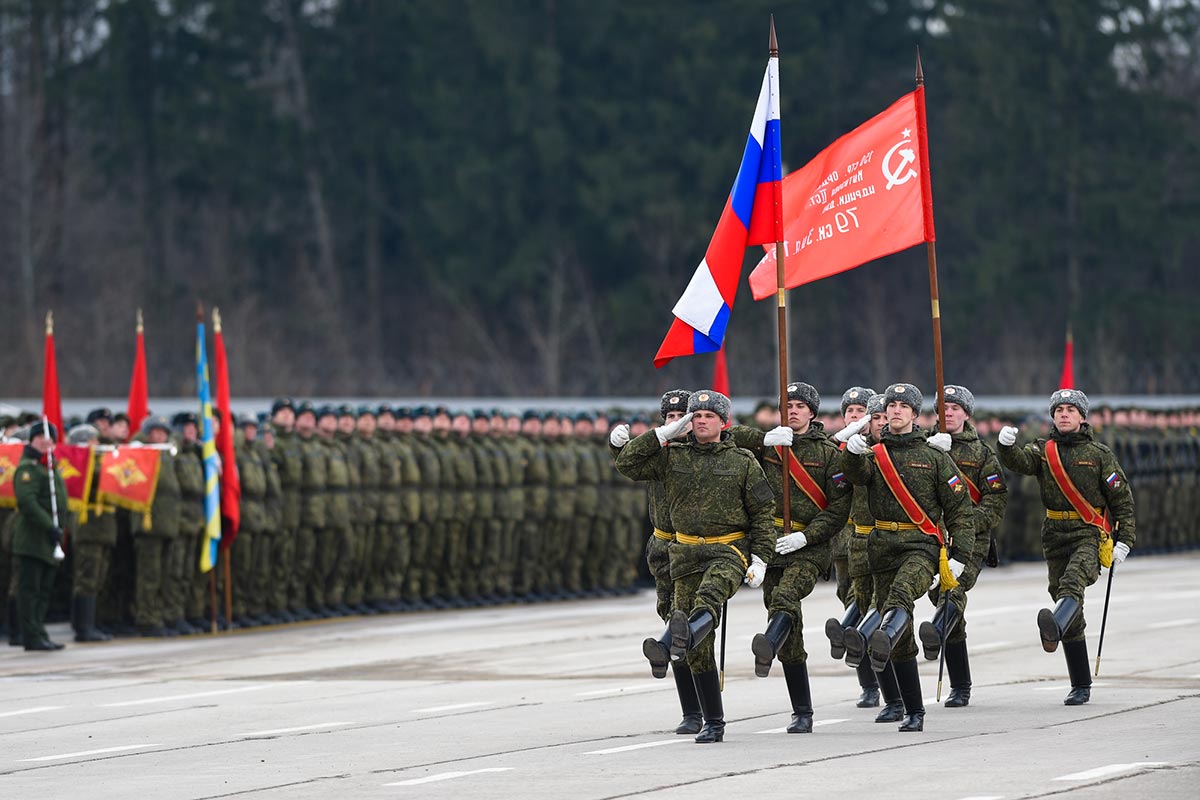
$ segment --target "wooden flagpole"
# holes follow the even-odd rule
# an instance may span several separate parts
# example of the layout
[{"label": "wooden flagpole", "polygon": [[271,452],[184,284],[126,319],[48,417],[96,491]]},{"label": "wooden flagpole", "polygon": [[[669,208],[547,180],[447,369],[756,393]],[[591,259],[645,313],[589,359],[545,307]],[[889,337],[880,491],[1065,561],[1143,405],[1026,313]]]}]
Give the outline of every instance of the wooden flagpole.
[{"label": "wooden flagpole", "polygon": [[[942,345],[940,309],[935,242],[927,237],[926,243],[931,301],[936,389],[936,399],[939,431],[946,432],[944,389],[944,371]],[[919,122],[922,137],[920,145],[923,172],[926,177],[929,171],[924,106],[923,101],[919,110]],[[917,87],[923,87],[925,83],[919,51],[919,47],[917,51],[915,80]],[[931,198],[927,192],[923,202],[927,204],[931,204]],[[922,190],[929,189],[927,184]],[[922,181],[927,183],[927,177]]]},{"label": "wooden flagpole", "polygon": [[[777,241],[775,245],[777,288],[777,306],[780,397],[780,425],[787,424],[787,404],[788,400],[787,381],[788,362],[787,351],[787,307],[786,298],[783,229],[783,210],[782,181],[776,181],[773,190]],[[787,456],[785,452],[781,459],[782,481],[782,535],[790,535],[791,529],[790,486]],[[770,20],[769,57],[778,59],[779,53],[773,15]]]}]

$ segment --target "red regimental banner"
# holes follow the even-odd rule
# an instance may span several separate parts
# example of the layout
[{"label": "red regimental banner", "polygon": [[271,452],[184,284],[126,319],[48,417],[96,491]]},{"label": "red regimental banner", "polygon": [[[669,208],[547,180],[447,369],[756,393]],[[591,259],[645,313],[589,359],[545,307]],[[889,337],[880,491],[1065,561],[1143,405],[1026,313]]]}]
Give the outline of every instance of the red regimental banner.
[{"label": "red regimental banner", "polygon": [[14,508],[16,504],[13,481],[14,475],[19,464],[24,447],[23,443],[6,443],[0,445],[0,507]]},{"label": "red regimental banner", "polygon": [[153,502],[161,463],[159,450],[139,447],[128,447],[105,453],[101,461],[98,488],[98,496],[101,501],[148,515]]},{"label": "red regimental banner", "polygon": [[[933,239],[931,206],[927,225],[923,203],[919,102],[924,99],[920,89],[897,100],[891,107],[833,143],[802,168],[783,180],[785,286],[791,288],[852,269],[865,263]],[[749,279],[756,301],[777,293],[775,247],[772,243]]]},{"label": "red regimental banner", "polygon": [[74,445],[60,444],[55,446],[53,456],[56,468],[63,480],[67,490],[67,507],[79,515],[81,523],[86,522],[88,516],[87,501],[93,481],[95,460],[90,447]]}]

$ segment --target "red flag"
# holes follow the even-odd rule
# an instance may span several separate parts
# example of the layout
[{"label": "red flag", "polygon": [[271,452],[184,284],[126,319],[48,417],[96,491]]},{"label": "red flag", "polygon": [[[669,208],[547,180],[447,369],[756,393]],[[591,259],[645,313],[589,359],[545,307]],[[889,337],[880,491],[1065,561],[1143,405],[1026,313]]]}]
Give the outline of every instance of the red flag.
[{"label": "red flag", "polygon": [[222,524],[221,549],[227,549],[232,545],[240,525],[240,481],[237,469],[234,445],[234,422],[230,409],[230,392],[227,362],[219,311],[214,307],[214,353],[217,408],[221,414],[221,423],[216,442],[216,448],[222,463],[220,501]]},{"label": "red flag", "polygon": [[47,312],[45,327],[45,339],[43,389],[43,414],[54,427],[58,433],[58,441],[63,441],[65,437],[62,421],[62,409],[57,372],[53,331],[53,312]]},{"label": "red flag", "polygon": [[723,346],[716,354],[713,376],[711,386],[714,390],[723,394],[728,397],[730,394],[730,387],[725,347]]},{"label": "red flag", "polygon": [[144,334],[142,312],[139,307],[137,314],[135,361],[133,367],[127,410],[130,421],[131,434],[136,434],[139,430],[143,420],[148,416],[148,386],[144,342]]},{"label": "red flag", "polygon": [[1068,328],[1065,346],[1062,371],[1060,376],[1059,389],[1074,388],[1075,384],[1073,369],[1073,335],[1071,329]]},{"label": "red flag", "polygon": [[[832,143],[805,166],[783,180],[785,283],[787,289],[815,281],[935,238],[925,132],[924,89],[920,87],[899,99],[888,109]],[[749,278],[755,300],[760,300],[777,293],[775,251],[772,245]]]}]

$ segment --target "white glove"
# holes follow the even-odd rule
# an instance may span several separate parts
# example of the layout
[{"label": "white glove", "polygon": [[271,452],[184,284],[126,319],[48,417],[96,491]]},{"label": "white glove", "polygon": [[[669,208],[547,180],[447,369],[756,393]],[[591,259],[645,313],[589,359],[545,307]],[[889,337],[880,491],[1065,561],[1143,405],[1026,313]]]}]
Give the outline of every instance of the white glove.
[{"label": "white glove", "polygon": [[681,434],[690,422],[692,417],[692,413],[688,413],[673,422],[655,428],[655,433],[661,445],[666,445],[670,440],[675,438]]},{"label": "white glove", "polygon": [[1113,552],[1113,566],[1124,562],[1130,551],[1129,545],[1124,542],[1118,542],[1114,545]]},{"label": "white glove", "polygon": [[609,439],[611,445],[616,448],[621,448],[630,441],[630,426],[626,424],[619,424],[612,429]]},{"label": "white glove", "polygon": [[860,432],[868,426],[870,422],[870,416],[864,416],[838,431],[833,437],[839,442],[847,442],[852,435]]},{"label": "white glove", "polygon": [[795,532],[781,537],[776,541],[775,548],[776,553],[781,554],[787,554],[798,550],[807,545],[807,538],[803,532]]},{"label": "white glove", "polygon": [[928,586],[928,591],[932,591],[940,588],[941,581],[941,577],[939,573],[935,573],[932,581],[929,587]]},{"label": "white glove", "polygon": [[1005,446],[1010,446],[1014,444],[1016,440],[1018,431],[1017,427],[1005,426],[1000,431],[998,435],[999,444]]},{"label": "white glove", "polygon": [[766,432],[763,441],[765,446],[785,446],[789,447],[793,444],[794,432],[790,427],[784,426],[779,426]]},{"label": "white glove", "polygon": [[945,453],[948,453],[951,447],[952,441],[951,434],[944,432],[939,432],[928,438],[927,443],[932,447]]},{"label": "white glove", "polygon": [[[55,561],[62,562],[65,558],[65,553],[62,549],[60,545],[55,544],[55,548],[53,553],[53,557]],[[1126,548],[1126,552],[1129,550]]]},{"label": "white glove", "polygon": [[959,578],[965,569],[965,565],[954,558],[948,558],[948,566],[952,575],[955,579]]},{"label": "white glove", "polygon": [[761,586],[765,577],[766,565],[762,559],[754,555],[744,578],[744,582],[752,588],[757,588]]},{"label": "white glove", "polygon": [[847,443],[847,449],[852,453],[856,455],[865,455],[870,449],[866,439],[859,433],[855,433],[848,438]]}]

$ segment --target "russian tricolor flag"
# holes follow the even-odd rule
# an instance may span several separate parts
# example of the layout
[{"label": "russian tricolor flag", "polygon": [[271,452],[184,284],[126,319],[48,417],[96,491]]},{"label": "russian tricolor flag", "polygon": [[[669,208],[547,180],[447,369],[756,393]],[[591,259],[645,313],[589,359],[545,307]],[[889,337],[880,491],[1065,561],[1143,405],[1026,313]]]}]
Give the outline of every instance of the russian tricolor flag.
[{"label": "russian tricolor flag", "polygon": [[653,361],[658,368],[676,357],[717,351],[721,348],[740,278],[746,247],[782,240],[782,229],[780,126],[778,86],[778,57],[769,59],[741,164],[731,192],[704,257],[673,311],[676,318]]}]

